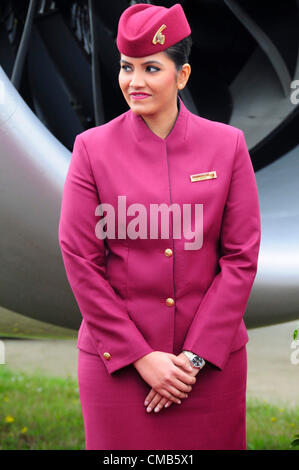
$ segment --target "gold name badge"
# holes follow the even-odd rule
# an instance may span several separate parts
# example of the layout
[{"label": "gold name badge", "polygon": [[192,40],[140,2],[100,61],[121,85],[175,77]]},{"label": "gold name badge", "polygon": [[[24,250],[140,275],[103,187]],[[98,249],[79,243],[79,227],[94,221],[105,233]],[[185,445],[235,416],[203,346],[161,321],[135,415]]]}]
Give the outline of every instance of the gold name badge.
[{"label": "gold name badge", "polygon": [[210,179],[217,178],[217,176],[216,171],[209,171],[211,172],[202,173],[191,175],[190,176],[191,182],[193,182],[205,180]]},{"label": "gold name badge", "polygon": [[166,26],[164,23],[158,30],[155,34],[153,38],[152,43],[155,44],[159,43],[163,45],[165,41],[165,35],[161,34],[162,32],[166,27]]}]

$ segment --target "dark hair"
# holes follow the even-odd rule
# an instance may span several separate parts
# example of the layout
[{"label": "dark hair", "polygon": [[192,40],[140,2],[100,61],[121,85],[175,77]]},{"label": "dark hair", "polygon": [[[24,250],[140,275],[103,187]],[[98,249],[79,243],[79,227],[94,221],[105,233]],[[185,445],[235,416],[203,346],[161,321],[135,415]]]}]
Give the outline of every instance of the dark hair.
[{"label": "dark hair", "polygon": [[188,63],[190,53],[192,44],[192,40],[191,35],[187,36],[187,37],[166,49],[164,51],[168,56],[175,64],[177,71],[181,69],[181,68],[184,63]]}]

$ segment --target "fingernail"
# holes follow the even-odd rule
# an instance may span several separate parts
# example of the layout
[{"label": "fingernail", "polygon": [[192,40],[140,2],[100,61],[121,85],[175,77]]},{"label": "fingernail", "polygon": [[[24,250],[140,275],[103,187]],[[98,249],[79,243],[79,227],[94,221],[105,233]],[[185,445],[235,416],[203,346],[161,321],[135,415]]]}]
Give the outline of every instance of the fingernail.
[{"label": "fingernail", "polygon": [[177,400],[179,401],[176,403],[181,404],[181,400]]},{"label": "fingernail", "polygon": [[153,410],[156,412],[158,412],[159,411],[159,407],[157,407]]},{"label": "fingernail", "polygon": [[166,409],[169,405],[169,404],[168,401],[164,406]]},{"label": "fingernail", "polygon": [[144,404],[146,407],[149,403],[150,402],[146,400],[144,403]]},{"label": "fingernail", "polygon": [[152,408],[150,406],[149,408],[148,406],[147,411],[150,412]]}]

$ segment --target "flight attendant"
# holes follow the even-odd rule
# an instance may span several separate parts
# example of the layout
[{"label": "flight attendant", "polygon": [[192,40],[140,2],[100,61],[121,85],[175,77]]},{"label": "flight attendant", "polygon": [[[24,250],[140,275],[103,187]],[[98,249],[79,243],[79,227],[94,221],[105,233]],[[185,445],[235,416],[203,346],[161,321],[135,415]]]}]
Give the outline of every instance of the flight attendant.
[{"label": "flight attendant", "polygon": [[190,112],[177,93],[186,86],[191,70],[188,60],[191,30],[180,3],[168,8],[146,4],[135,4],[125,10],[119,19],[117,41],[120,57],[119,85],[130,110],[103,125],[89,129],[77,135],[64,188],[59,227],[59,241],[67,276],[82,315],[82,320],[78,335],[78,381],[85,430],[86,450],[141,449],[188,449],[192,450],[229,449],[246,449],[246,426],[247,332],[243,317],[256,274],[261,233],[258,195],[255,177],[243,132],[235,127],[203,118]]}]

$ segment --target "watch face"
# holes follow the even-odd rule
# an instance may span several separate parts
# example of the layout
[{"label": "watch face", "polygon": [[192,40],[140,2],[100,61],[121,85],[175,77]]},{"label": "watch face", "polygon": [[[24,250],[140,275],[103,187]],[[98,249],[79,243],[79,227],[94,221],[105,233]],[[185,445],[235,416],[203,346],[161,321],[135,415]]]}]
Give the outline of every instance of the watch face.
[{"label": "watch face", "polygon": [[202,358],[198,357],[200,356],[195,356],[192,360],[193,365],[196,367],[202,367],[204,363]]}]

